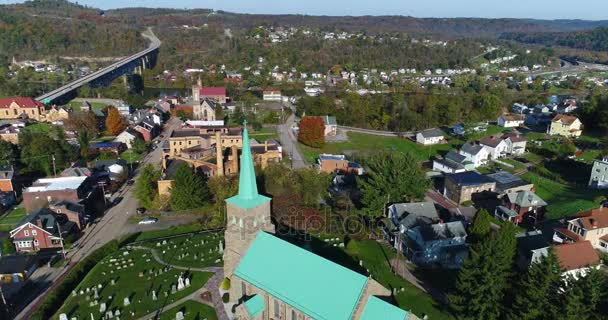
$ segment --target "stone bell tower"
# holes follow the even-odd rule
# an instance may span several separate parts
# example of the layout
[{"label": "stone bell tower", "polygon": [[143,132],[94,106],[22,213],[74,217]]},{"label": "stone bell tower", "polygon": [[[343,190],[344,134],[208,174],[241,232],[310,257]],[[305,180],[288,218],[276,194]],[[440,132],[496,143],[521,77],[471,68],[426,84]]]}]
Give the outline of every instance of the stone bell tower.
[{"label": "stone bell tower", "polygon": [[227,223],[225,232],[224,267],[224,277],[231,277],[241,259],[260,230],[271,233],[275,233],[275,228],[271,221],[270,198],[260,195],[257,188],[256,179],[246,123],[245,120],[242,135],[242,151],[240,161],[239,190],[237,195],[226,200],[227,206]]}]

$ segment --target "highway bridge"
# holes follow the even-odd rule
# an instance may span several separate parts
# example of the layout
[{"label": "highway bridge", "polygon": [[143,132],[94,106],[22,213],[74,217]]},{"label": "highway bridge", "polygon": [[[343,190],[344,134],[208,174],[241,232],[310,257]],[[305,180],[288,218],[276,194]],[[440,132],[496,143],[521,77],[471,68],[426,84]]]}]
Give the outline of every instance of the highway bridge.
[{"label": "highway bridge", "polygon": [[147,49],[125,58],[111,65],[87,75],[52,91],[45,93],[35,99],[46,104],[63,102],[75,97],[77,89],[86,84],[89,84],[94,87],[109,85],[111,81],[123,75],[130,74],[135,71],[152,67],[156,63],[156,59],[161,42],[154,34],[149,27],[142,35],[151,41]]}]

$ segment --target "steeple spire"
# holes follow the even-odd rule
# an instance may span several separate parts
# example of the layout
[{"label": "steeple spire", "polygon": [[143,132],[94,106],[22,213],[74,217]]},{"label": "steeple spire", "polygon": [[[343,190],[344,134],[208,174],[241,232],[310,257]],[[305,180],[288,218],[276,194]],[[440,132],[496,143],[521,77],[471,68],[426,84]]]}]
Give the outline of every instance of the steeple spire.
[{"label": "steeple spire", "polygon": [[240,161],[239,186],[238,194],[237,195],[226,200],[227,202],[238,206],[242,208],[251,208],[270,200],[270,198],[260,195],[257,188],[255,171],[251,151],[251,147],[249,141],[247,125],[246,119],[243,124],[242,141],[242,149]]}]

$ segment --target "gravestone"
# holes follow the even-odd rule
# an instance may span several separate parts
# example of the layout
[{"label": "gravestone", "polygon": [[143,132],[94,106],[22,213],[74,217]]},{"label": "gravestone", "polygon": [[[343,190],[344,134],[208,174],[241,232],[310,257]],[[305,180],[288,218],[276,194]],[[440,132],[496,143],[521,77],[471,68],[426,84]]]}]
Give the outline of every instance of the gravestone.
[{"label": "gravestone", "polygon": [[93,297],[94,299],[98,299],[99,298],[98,291],[97,287],[94,288],[94,293]]},{"label": "gravestone", "polygon": [[106,303],[104,302],[103,301],[100,305],[99,313],[100,311],[100,313],[104,313],[106,310]]},{"label": "gravestone", "polygon": [[185,286],[184,285],[184,281],[181,275],[180,275],[178,279],[177,291],[178,290],[180,291],[183,290]]},{"label": "gravestone", "polygon": [[117,309],[114,314],[116,317],[120,316],[121,314],[119,309]]},{"label": "gravestone", "polygon": [[113,312],[110,310],[109,309],[106,313],[106,319],[112,319],[113,317]]},{"label": "gravestone", "polygon": [[152,294],[152,300],[155,301],[157,300],[156,290],[155,292],[153,289]]},{"label": "gravestone", "polygon": [[111,285],[114,286],[115,284],[115,279],[111,279]]},{"label": "gravestone", "polygon": [[189,287],[190,285],[190,279],[189,278],[185,278],[185,287]]},{"label": "gravestone", "polygon": [[182,311],[180,311],[176,313],[176,315],[175,320],[184,320],[184,315]]},{"label": "gravestone", "polygon": [[123,300],[123,306],[125,306],[125,307],[130,305],[130,301],[128,297],[125,297]]},{"label": "gravestone", "polygon": [[59,320],[68,320],[68,318],[66,314],[64,313],[63,313],[59,315]]},{"label": "gravestone", "polygon": [[218,250],[220,254],[223,254],[224,250],[222,241],[220,241],[219,244],[219,250]]},{"label": "gravestone", "polygon": [[76,290],[72,291],[72,297],[76,297],[77,296],[77,292],[75,291]]},{"label": "gravestone", "polygon": [[173,284],[171,288],[171,293],[173,294],[177,292],[177,289],[175,284]]}]

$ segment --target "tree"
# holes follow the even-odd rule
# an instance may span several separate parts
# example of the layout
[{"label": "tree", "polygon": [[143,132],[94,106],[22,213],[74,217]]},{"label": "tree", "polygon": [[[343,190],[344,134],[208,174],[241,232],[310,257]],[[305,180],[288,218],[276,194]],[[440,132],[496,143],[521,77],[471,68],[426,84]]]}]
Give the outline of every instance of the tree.
[{"label": "tree", "polygon": [[158,194],[158,187],[157,183],[161,176],[160,171],[156,170],[152,164],[148,164],[142,168],[135,185],[134,195],[139,201],[141,206],[149,209],[153,206],[153,202],[155,198]]},{"label": "tree", "polygon": [[79,132],[77,137],[80,148],[80,156],[84,158],[85,157],[87,156],[89,152],[89,148],[90,138],[88,131],[84,130],[83,130]]},{"label": "tree", "polygon": [[123,131],[126,127],[124,119],[117,109],[113,106],[109,106],[107,110],[107,117],[105,122],[106,126],[106,130],[109,135],[117,135]]},{"label": "tree", "polygon": [[384,208],[387,203],[409,201],[422,198],[430,185],[430,181],[426,177],[420,167],[420,163],[416,157],[410,152],[403,153],[395,152],[381,152],[365,159],[366,172],[363,177],[358,178],[358,184],[362,193],[362,197],[361,201],[364,207],[364,213],[370,217],[378,217],[384,214]]},{"label": "tree", "polygon": [[142,138],[138,137],[135,137],[131,143],[131,145],[132,151],[136,153],[141,154],[146,151],[147,148],[146,143]]},{"label": "tree", "polygon": [[29,171],[36,171],[41,172],[47,175],[51,175],[54,173],[53,168],[53,156],[55,159],[55,166],[58,171],[65,167],[74,158],[73,148],[64,140],[55,140],[50,135],[60,135],[59,133],[53,134],[46,134],[38,132],[22,131],[19,136],[21,147],[21,161]]},{"label": "tree", "polygon": [[9,142],[2,140],[0,140],[0,166],[7,166],[7,167],[14,163],[17,157],[18,151],[16,146]]},{"label": "tree", "polygon": [[541,257],[540,261],[531,263],[525,275],[521,277],[516,287],[513,304],[508,313],[508,319],[515,320],[533,320],[550,319],[555,312],[551,312],[555,307],[555,301],[548,298],[555,295],[560,290],[562,270],[559,264],[557,257],[551,248],[549,249],[547,256]]},{"label": "tree", "polygon": [[491,230],[491,218],[488,212],[484,209],[480,209],[475,216],[473,221],[468,231],[468,238],[471,243],[476,243],[486,238]]},{"label": "tree", "polygon": [[304,144],[312,147],[319,148],[323,146],[324,142],[324,135],[325,127],[323,119],[320,117],[304,117],[300,122],[299,126],[298,141]]},{"label": "tree", "polygon": [[202,207],[207,204],[211,197],[208,185],[206,179],[202,176],[196,173],[190,168],[184,164],[178,167],[174,175],[170,193],[170,200],[171,209],[175,211],[194,209]]},{"label": "tree", "polygon": [[89,138],[93,138],[97,136],[99,132],[97,120],[94,113],[89,111],[79,111],[71,114],[69,118],[64,121],[64,125],[66,129],[70,131],[74,131],[80,133],[86,131]]}]

